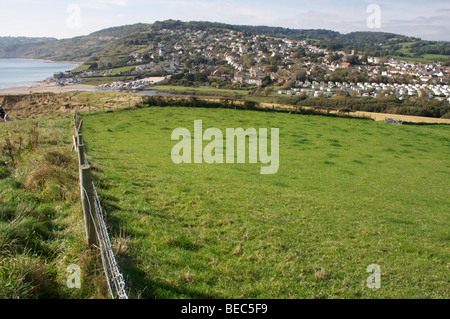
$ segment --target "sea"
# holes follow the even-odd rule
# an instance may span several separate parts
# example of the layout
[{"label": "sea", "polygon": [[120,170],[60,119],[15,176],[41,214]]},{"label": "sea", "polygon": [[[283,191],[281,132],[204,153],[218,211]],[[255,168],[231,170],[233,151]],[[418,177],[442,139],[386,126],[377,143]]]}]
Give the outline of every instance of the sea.
[{"label": "sea", "polygon": [[0,59],[0,89],[16,87],[31,86],[36,84],[50,77],[55,73],[60,72],[69,71],[75,68],[80,64],[76,63],[56,62],[44,61],[46,60],[24,59],[18,59],[13,58],[9,59]]}]

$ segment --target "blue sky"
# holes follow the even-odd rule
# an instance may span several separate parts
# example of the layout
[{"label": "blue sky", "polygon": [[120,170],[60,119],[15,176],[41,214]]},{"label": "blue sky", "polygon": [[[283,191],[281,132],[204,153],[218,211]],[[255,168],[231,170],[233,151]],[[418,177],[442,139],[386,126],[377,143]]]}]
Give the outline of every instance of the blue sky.
[{"label": "blue sky", "polygon": [[[262,0],[195,0],[191,1],[175,0],[63,0],[56,1],[44,0],[0,0],[0,36],[48,36],[62,38],[84,35],[108,27],[140,22],[147,23],[169,19],[178,19],[184,21],[211,21],[238,24],[279,26],[293,28],[316,28],[329,29],[345,33],[353,31],[384,31],[419,37],[428,40],[439,40],[450,41],[450,0],[400,0],[396,1],[380,0],[281,0],[274,1]],[[367,19],[372,13],[367,11],[368,6],[375,3],[380,9],[380,28],[368,28]]]}]

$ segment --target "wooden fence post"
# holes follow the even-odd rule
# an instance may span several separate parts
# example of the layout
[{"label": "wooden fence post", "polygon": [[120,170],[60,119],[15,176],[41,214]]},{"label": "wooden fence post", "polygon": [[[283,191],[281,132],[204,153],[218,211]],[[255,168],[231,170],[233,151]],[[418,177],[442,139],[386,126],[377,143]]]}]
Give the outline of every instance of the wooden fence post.
[{"label": "wooden fence post", "polygon": [[75,111],[74,114],[73,121],[74,119],[74,125],[75,133],[77,133],[77,124],[78,118],[77,113],[79,112]]},{"label": "wooden fence post", "polygon": [[77,134],[81,131],[82,123],[83,125],[83,120],[80,120],[80,121],[77,128],[76,129],[76,134],[79,135]]},{"label": "wooden fence post", "polygon": [[78,134],[77,137],[77,145],[84,145],[83,141],[82,134]]},{"label": "wooden fence post", "polygon": [[84,148],[84,144],[78,144],[78,154],[79,164],[80,170],[82,165],[86,164],[85,153]]},{"label": "wooden fence post", "polygon": [[73,142],[71,150],[71,152],[75,150],[78,151],[78,147],[77,144],[78,146],[77,140],[74,134],[73,136]]},{"label": "wooden fence post", "polygon": [[92,181],[92,177],[89,165],[84,164],[80,166],[80,181],[82,204],[85,224],[87,240],[89,246],[95,245],[98,246],[98,240],[97,235],[94,224],[93,216],[95,216],[95,204],[93,186]]}]

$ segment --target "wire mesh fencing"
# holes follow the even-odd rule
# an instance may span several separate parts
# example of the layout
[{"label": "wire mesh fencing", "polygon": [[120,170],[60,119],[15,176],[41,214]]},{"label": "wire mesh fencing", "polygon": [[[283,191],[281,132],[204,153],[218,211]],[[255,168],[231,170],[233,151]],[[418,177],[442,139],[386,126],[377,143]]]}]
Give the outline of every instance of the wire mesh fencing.
[{"label": "wire mesh fencing", "polygon": [[100,252],[103,267],[110,295],[114,299],[128,299],[126,291],[124,278],[118,266],[111,243],[109,233],[99,195],[91,174],[90,166],[80,132],[81,124],[77,124],[77,115],[75,112],[74,121],[75,126],[74,145],[71,147],[78,152],[80,175],[80,182],[81,196],[86,227],[86,232],[88,244],[98,248]]}]

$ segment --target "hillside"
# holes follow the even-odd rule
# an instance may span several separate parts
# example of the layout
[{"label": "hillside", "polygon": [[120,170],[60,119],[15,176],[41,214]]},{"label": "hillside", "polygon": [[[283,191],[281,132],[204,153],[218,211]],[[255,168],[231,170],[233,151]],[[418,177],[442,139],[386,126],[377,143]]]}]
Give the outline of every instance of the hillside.
[{"label": "hillside", "polygon": [[58,61],[84,61],[94,57],[99,54],[102,50],[116,46],[116,41],[124,37],[132,37],[135,32],[143,31],[143,24],[136,24],[131,26],[125,26],[98,31],[86,36],[81,36],[68,39],[64,39],[53,41],[41,41],[18,43],[11,45],[0,43],[0,58],[33,58],[50,59]]},{"label": "hillside", "polygon": [[151,44],[155,40],[165,41],[162,39],[155,39],[155,32],[163,29],[172,30],[183,30],[190,29],[194,31],[219,32],[237,31],[247,36],[252,36],[256,35],[268,37],[286,38],[294,40],[306,40],[319,42],[320,47],[350,50],[354,49],[360,52],[377,56],[384,56],[389,55],[411,57],[423,57],[427,54],[446,55],[450,54],[450,45],[446,43],[438,43],[390,33],[378,32],[354,32],[347,34],[343,34],[333,31],[320,29],[312,30],[305,30],[277,27],[238,25],[233,25],[211,22],[184,22],[173,20],[169,20],[150,24],[136,24],[109,28],[92,33],[86,36],[81,36],[68,39],[57,40],[49,38],[35,38],[31,39],[19,38],[0,38],[0,58],[41,58],[57,60],[80,61],[95,60],[98,56],[107,57],[113,62],[120,62],[120,58]]},{"label": "hillside", "polygon": [[56,38],[38,37],[13,37],[7,36],[9,37],[0,37],[0,47],[4,47],[16,45],[34,44],[39,43],[45,43],[58,40]]}]

